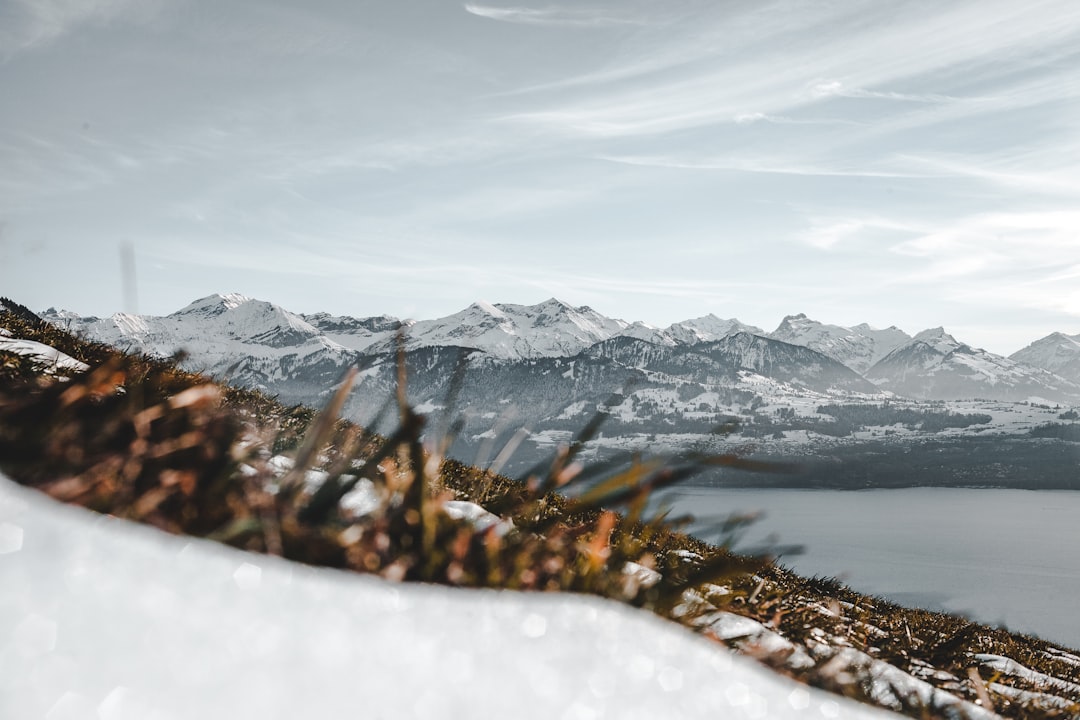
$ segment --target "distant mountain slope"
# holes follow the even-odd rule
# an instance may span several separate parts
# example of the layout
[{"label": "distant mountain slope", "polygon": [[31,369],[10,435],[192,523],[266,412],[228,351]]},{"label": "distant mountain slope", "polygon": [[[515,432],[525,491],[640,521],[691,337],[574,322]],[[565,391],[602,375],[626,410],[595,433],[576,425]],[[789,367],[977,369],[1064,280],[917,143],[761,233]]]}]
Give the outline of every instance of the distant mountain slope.
[{"label": "distant mountain slope", "polygon": [[810,319],[804,314],[786,316],[776,330],[768,334],[770,338],[797,345],[808,347],[836,360],[859,373],[865,373],[873,364],[910,339],[908,335],[894,326],[884,330],[877,330],[864,323],[851,328],[826,324]]},{"label": "distant mountain slope", "polygon": [[1080,385],[1045,370],[1027,365],[959,342],[940,327],[923,331],[888,355],[868,370],[866,377],[882,388],[916,399],[937,400],[975,398],[1020,401],[1037,398],[1058,402],[1075,402],[1080,396]]},{"label": "distant mountain slope", "polygon": [[1008,357],[1012,360],[1049,371],[1076,383],[1080,383],[1080,335],[1069,336],[1059,332],[1055,332],[1048,336],[1034,342]]}]

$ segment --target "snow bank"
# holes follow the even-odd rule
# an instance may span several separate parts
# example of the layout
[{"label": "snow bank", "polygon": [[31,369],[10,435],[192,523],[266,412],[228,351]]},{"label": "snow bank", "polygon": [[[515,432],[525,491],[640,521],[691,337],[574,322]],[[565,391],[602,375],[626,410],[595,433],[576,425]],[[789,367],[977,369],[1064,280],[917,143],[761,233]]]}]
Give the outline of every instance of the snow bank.
[{"label": "snow bank", "polygon": [[891,715],[796,684],[726,651],[684,629],[632,608],[583,596],[456,590],[434,586],[404,585],[252,555],[202,541],[180,538],[55,502],[0,477],[0,717],[125,719],[338,717],[393,718],[519,717],[524,718],[885,718]]}]

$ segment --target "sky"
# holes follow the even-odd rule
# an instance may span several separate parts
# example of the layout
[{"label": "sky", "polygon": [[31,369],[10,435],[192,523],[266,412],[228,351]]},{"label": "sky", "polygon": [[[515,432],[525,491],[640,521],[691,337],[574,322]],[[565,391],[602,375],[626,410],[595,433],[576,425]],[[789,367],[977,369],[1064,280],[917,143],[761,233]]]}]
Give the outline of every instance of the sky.
[{"label": "sky", "polygon": [[477,300],[530,304],[554,297],[613,316],[660,326],[712,312],[773,330],[785,315],[801,312],[826,323],[898,326],[910,333],[941,325],[963,341],[1006,355],[1053,331],[1080,333],[1080,5],[1072,0],[891,1],[611,0],[529,4],[440,0],[231,0],[0,0],[0,293],[37,310],[53,306],[101,316],[124,310],[164,315],[212,292],[240,292],[302,312],[430,318],[450,314]]}]

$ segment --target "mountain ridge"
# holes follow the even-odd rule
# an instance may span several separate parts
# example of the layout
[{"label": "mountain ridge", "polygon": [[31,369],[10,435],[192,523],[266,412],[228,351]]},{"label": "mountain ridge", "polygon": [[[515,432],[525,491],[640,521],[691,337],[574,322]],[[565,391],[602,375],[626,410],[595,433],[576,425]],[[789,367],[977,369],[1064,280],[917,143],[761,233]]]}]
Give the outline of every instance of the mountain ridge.
[{"label": "mountain ridge", "polygon": [[[117,313],[107,319],[50,309],[42,317],[106,342],[164,357],[183,350],[199,368],[219,375],[231,369],[236,380],[271,390],[291,381],[308,389],[349,365],[373,366],[372,358],[395,353],[398,332],[404,332],[406,351],[428,348],[461,348],[501,362],[520,363],[548,358],[580,358],[583,363],[600,360],[603,350],[588,354],[590,348],[617,338],[632,338],[656,347],[647,353],[692,375],[713,361],[718,378],[737,386],[740,382],[732,373],[739,369],[764,374],[772,380],[825,393],[822,377],[827,376],[839,383],[833,390],[871,394],[890,392],[925,400],[977,397],[1013,401],[1032,398],[1065,401],[1080,399],[1080,343],[1058,333],[1050,338],[1072,341],[1077,351],[1077,381],[1059,376],[1047,368],[972,348],[938,326],[911,336],[894,326],[881,331],[863,323],[850,328],[816,321],[802,313],[786,316],[772,333],[712,313],[663,328],[607,317],[586,306],[575,307],[554,297],[533,305],[478,301],[447,317],[415,321],[382,315],[359,318],[325,313],[296,314],[272,303],[236,293],[220,293],[197,299],[178,311],[162,317]],[[764,340],[814,352],[808,355],[768,345]],[[722,361],[702,359],[723,343]],[[851,371],[850,375],[835,368],[831,362]]]}]

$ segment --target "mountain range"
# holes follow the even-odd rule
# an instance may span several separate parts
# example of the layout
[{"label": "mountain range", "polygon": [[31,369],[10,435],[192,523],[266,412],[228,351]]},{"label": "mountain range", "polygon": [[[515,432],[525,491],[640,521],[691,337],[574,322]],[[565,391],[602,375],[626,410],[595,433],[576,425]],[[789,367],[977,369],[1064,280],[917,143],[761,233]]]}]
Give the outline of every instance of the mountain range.
[{"label": "mountain range", "polygon": [[[387,411],[396,386],[398,334],[404,339],[408,399],[444,428],[452,416],[462,422],[459,442],[472,454],[525,426],[537,452],[568,438],[599,409],[611,414],[604,431],[611,437],[657,437],[708,438],[715,428],[737,422],[742,438],[806,439],[808,432],[841,435],[856,431],[822,406],[889,406],[969,399],[1022,404],[1080,404],[1080,340],[1052,335],[1007,358],[961,343],[939,327],[910,336],[895,327],[879,330],[864,324],[849,328],[821,323],[800,314],[787,316],[773,333],[712,314],[660,328],[616,319],[553,299],[534,305],[476,303],[446,318],[413,322],[387,316],[355,317],[293,313],[272,303],[229,293],[202,298],[163,318],[119,313],[104,319],[50,309],[42,317],[96,340],[162,357],[183,353],[185,367],[275,394],[285,402],[321,405],[349,366],[362,370],[343,412],[355,420],[386,431],[395,414]],[[895,433],[901,418],[874,419],[881,433]]]},{"label": "mountain range", "polygon": [[220,294],[202,298],[164,318],[118,313],[108,318],[83,317],[71,312],[50,309],[41,316],[98,340],[160,356],[186,352],[189,365],[218,375],[229,368],[264,384],[286,379],[298,368],[345,365],[361,356],[370,357],[394,352],[397,330],[403,330],[408,352],[426,348],[463,348],[497,360],[510,361],[574,356],[599,343],[615,338],[631,338],[662,348],[685,348],[712,343],[740,334],[805,348],[846,367],[872,381],[878,389],[925,400],[973,397],[1012,400],[1032,396],[1056,400],[1080,395],[1080,337],[1054,333],[1005,358],[961,343],[938,327],[912,337],[894,326],[880,331],[862,323],[851,328],[821,323],[801,314],[786,316],[773,332],[711,314],[661,328],[609,318],[586,306],[575,307],[554,298],[535,305],[477,303],[444,318],[406,322],[386,315],[360,318],[322,314],[298,315],[276,305],[237,294]]}]

